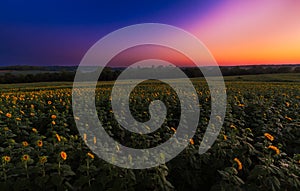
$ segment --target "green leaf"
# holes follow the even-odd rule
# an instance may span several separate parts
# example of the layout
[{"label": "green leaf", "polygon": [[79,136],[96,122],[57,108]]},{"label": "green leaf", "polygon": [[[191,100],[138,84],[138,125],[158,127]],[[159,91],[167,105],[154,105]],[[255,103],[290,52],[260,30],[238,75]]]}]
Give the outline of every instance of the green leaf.
[{"label": "green leaf", "polygon": [[242,185],[246,183],[242,180],[242,179],[237,176],[234,176],[233,178],[235,183],[238,185]]},{"label": "green leaf", "polygon": [[44,187],[47,183],[49,181],[49,177],[47,174],[46,176],[40,177],[36,177],[35,180],[35,184],[39,186],[40,188],[44,188]]},{"label": "green leaf", "polygon": [[228,172],[224,171],[222,171],[218,170],[219,174],[224,178],[226,179],[224,180],[228,180],[230,176],[230,174]]},{"label": "green leaf", "polygon": [[62,183],[64,179],[63,177],[56,175],[51,177],[51,182],[56,186],[60,186]]},{"label": "green leaf", "polygon": [[75,181],[73,186],[78,189],[82,187],[83,185],[88,183],[89,179],[89,177],[82,175]]}]

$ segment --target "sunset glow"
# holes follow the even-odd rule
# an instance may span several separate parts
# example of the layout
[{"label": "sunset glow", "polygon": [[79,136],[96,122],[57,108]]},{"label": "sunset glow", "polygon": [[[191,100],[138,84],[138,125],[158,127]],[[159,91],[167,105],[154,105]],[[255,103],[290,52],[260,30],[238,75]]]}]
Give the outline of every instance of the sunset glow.
[{"label": "sunset glow", "polygon": [[[295,64],[300,63],[300,10],[300,0],[218,0],[211,2],[189,1],[164,1],[164,3],[146,1],[142,4],[137,1],[131,2],[106,3],[94,1],[88,3],[78,2],[64,2],[57,5],[51,1],[45,1],[45,6],[28,2],[24,3],[7,2],[0,6],[0,51],[0,65],[78,65],[83,56],[90,47],[101,38],[113,31],[129,25],[141,23],[163,23],[179,27],[191,33],[201,40],[210,51],[220,65],[277,64]],[[176,62],[182,62],[181,58],[174,56]],[[147,50],[139,50],[140,54],[147,54]],[[164,53],[158,52],[158,56]]]},{"label": "sunset glow", "polygon": [[300,5],[300,1],[292,0],[283,1],[277,0],[273,1],[269,0],[240,1],[234,0],[229,0],[214,9],[203,19],[195,19],[186,27],[205,43],[215,57],[219,64],[224,65],[255,64],[273,64],[296,63],[300,63],[300,21],[299,23],[300,14],[299,9]]}]

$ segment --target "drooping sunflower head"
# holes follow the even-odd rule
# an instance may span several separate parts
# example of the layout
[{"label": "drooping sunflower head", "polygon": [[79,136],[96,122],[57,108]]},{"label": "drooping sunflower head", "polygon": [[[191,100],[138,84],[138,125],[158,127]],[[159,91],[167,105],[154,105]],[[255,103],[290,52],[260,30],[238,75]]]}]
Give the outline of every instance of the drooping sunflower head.
[{"label": "drooping sunflower head", "polygon": [[280,150],[275,146],[272,145],[268,146],[268,148],[276,152],[277,155],[280,154]]},{"label": "drooping sunflower head", "polygon": [[234,158],[234,160],[236,163],[238,167],[238,170],[242,170],[243,166],[241,162],[238,158]]},{"label": "drooping sunflower head", "polygon": [[41,156],[39,159],[39,163],[42,164],[46,163],[47,161],[47,156]]},{"label": "drooping sunflower head", "polygon": [[88,156],[92,159],[94,159],[94,155],[92,153],[88,152],[87,155]]},{"label": "drooping sunflower head", "polygon": [[267,133],[264,133],[264,135],[268,140],[273,141],[274,139],[274,138],[271,134]]},{"label": "drooping sunflower head", "polygon": [[37,129],[36,128],[32,128],[32,131],[35,133],[37,133]]},{"label": "drooping sunflower head", "polygon": [[56,137],[59,143],[61,140],[61,138],[59,134],[56,134]]}]

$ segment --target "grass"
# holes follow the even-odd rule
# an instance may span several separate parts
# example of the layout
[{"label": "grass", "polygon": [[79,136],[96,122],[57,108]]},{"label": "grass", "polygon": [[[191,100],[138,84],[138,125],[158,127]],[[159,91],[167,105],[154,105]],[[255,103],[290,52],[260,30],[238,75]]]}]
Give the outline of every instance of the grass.
[{"label": "grass", "polygon": [[[282,74],[266,74],[252,75],[230,76],[225,76],[224,78],[225,82],[284,82],[299,83],[300,81],[300,73],[284,73]],[[72,88],[73,84],[73,82],[37,82],[33,83],[27,83],[5,84],[0,84],[0,91],[13,90],[11,89],[22,90],[34,90],[45,89],[66,88]],[[98,85],[111,85],[114,83],[110,81],[106,81],[104,82],[99,82]],[[203,82],[205,78],[195,78],[191,80],[194,82],[200,81]],[[180,81],[180,79],[173,79],[176,81]]]},{"label": "grass", "polygon": [[280,74],[265,74],[251,75],[233,76],[227,76],[225,77],[225,81],[247,81],[266,82],[300,82],[300,73],[282,73]]}]

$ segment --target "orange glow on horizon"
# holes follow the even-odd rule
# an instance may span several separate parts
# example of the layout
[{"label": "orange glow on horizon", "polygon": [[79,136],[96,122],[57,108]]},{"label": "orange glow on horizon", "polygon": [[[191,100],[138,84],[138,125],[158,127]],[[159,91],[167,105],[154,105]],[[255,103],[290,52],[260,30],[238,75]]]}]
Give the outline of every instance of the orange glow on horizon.
[{"label": "orange glow on horizon", "polygon": [[217,61],[219,65],[232,65],[255,64],[292,64],[300,63],[300,21],[299,23],[300,14],[299,9],[300,5],[300,1],[287,0],[285,1],[272,1],[266,0],[262,1],[258,0],[248,1],[244,1],[228,0],[226,5],[217,8],[213,11],[203,20],[195,20],[191,22],[189,27],[191,32],[197,36],[208,48]]},{"label": "orange glow on horizon", "polygon": [[107,65],[107,66],[112,67],[127,67],[130,65],[143,60],[152,59],[164,60],[173,64],[180,67],[185,66],[196,66],[188,57],[177,51],[177,50],[162,46],[156,45],[139,45],[141,46],[136,46],[128,49],[116,55]]}]

